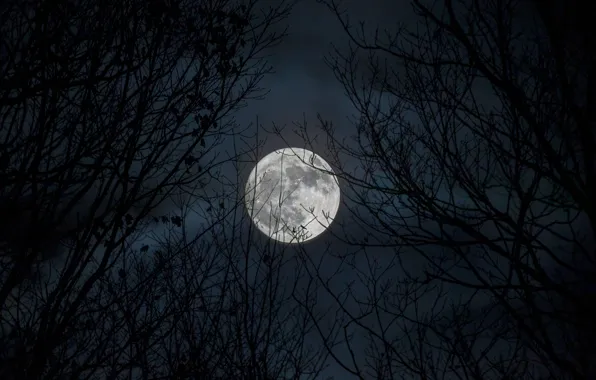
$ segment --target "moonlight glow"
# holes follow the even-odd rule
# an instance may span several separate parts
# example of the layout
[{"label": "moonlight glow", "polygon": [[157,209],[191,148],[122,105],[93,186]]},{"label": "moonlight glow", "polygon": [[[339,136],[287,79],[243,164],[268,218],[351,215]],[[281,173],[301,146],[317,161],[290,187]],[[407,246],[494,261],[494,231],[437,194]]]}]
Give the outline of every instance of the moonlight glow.
[{"label": "moonlight glow", "polygon": [[338,182],[330,166],[319,156],[307,150],[299,148],[285,148],[273,152],[261,159],[250,173],[246,186],[246,205],[248,212],[258,229],[270,237],[283,242],[299,243],[309,240],[321,234],[330,225],[337,213],[340,201],[340,191]]}]

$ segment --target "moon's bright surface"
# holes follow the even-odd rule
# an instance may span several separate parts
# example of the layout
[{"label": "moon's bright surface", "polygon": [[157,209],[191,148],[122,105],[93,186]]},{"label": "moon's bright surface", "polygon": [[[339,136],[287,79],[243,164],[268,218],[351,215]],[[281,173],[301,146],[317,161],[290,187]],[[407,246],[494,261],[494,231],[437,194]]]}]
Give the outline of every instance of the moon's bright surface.
[{"label": "moon's bright surface", "polygon": [[248,178],[245,190],[245,199],[247,210],[257,228],[268,236],[281,242],[296,243],[307,241],[321,234],[329,227],[337,213],[340,202],[340,190],[338,181],[329,164],[313,152],[300,148],[283,148],[275,151],[265,156],[255,165]]}]

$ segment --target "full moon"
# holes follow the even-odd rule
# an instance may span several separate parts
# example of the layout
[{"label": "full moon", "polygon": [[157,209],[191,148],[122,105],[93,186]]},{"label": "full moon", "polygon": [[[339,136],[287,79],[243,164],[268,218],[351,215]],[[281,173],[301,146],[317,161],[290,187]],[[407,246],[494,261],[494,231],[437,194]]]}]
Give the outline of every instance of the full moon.
[{"label": "full moon", "polygon": [[329,227],[337,213],[340,202],[340,190],[338,181],[329,164],[313,152],[299,148],[284,148],[268,154],[259,161],[250,173],[245,190],[245,200],[248,213],[259,230],[273,239],[287,243],[298,243],[307,241],[321,234]]}]

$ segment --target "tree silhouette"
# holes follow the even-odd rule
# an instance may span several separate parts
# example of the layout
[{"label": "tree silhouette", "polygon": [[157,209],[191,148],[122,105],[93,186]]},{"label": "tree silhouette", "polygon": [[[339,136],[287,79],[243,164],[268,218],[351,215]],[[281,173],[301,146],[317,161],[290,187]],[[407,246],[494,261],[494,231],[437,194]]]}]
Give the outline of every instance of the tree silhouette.
[{"label": "tree silhouette", "polygon": [[[351,41],[350,51],[335,50],[329,64],[357,110],[354,139],[347,140],[341,129],[320,117],[337,174],[345,183],[344,200],[352,218],[344,226],[343,240],[355,249],[336,253],[344,266],[355,273],[350,287],[333,288],[319,267],[306,255],[311,274],[335,301],[342,322],[335,326],[363,339],[345,338],[349,355],[335,359],[358,378],[583,379],[595,376],[593,328],[586,321],[594,319],[595,246],[594,171],[596,144],[594,40],[589,16],[594,10],[590,3],[549,1],[449,1],[433,3],[412,0],[413,14],[397,32],[357,24],[337,1],[323,1],[337,17]],[[354,224],[367,236],[354,232]],[[306,127],[300,133],[308,138]],[[363,354],[357,348],[368,347]]]},{"label": "tree silhouette", "polygon": [[[256,261],[272,249],[271,245],[249,245],[251,252],[239,249],[237,236],[225,236],[224,231],[234,231],[226,224],[216,222],[213,227],[187,241],[186,227],[173,226],[163,234],[154,237],[150,259],[131,253],[96,284],[75,315],[70,318],[63,338],[53,344],[52,355],[44,373],[45,378],[78,378],[102,374],[111,378],[134,376],[155,379],[189,378],[202,379],[241,379],[316,378],[323,364],[325,355],[307,348],[306,339],[313,325],[303,310],[287,307],[287,302],[301,277],[297,275],[292,282],[280,275],[283,268],[291,264],[285,255],[277,255],[274,260]],[[12,364],[19,369],[26,364],[31,351],[22,346],[21,351],[14,344],[10,347],[15,350]],[[38,306],[33,301],[28,306]]]},{"label": "tree silhouette", "polygon": [[[228,135],[246,133],[234,123],[233,110],[264,94],[257,84],[270,71],[264,53],[284,36],[272,28],[286,17],[292,4],[283,2],[266,7],[257,0],[238,2],[214,0],[96,1],[7,1],[0,7],[0,211],[0,378],[9,379],[147,378],[250,379],[315,377],[324,356],[310,353],[302,346],[311,322],[301,321],[299,311],[281,317],[284,296],[278,279],[281,263],[269,260],[257,283],[251,283],[235,266],[242,253],[239,246],[223,246],[214,230],[222,231],[230,221],[223,217],[238,208],[239,200],[228,208],[216,190],[228,187],[219,169],[247,152],[236,151],[222,161],[214,151]],[[216,204],[205,216],[206,222],[192,239],[186,231],[186,214],[175,214],[177,199],[187,205]],[[168,228],[171,234],[156,247],[144,241],[153,229]]]}]

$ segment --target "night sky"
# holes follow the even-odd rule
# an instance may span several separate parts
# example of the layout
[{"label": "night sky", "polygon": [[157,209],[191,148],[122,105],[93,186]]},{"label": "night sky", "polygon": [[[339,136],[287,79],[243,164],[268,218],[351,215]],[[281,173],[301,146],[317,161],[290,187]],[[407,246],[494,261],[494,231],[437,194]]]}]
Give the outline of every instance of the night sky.
[{"label": "night sky", "polygon": [[[353,132],[356,111],[345,94],[344,90],[325,61],[325,57],[329,58],[334,46],[341,49],[347,47],[347,38],[336,18],[329,9],[313,0],[299,1],[287,21],[288,35],[281,44],[272,50],[270,60],[275,72],[264,79],[261,86],[269,90],[264,100],[254,101],[234,115],[240,126],[249,124],[256,129],[256,116],[262,128],[259,137],[266,140],[258,159],[275,150],[288,146],[310,149],[331,163],[332,158],[327,151],[326,139],[317,116],[334,123],[338,135],[349,137]],[[350,223],[350,213],[344,206],[343,202],[349,202],[344,195],[336,220],[329,230],[298,248],[280,243],[272,243],[276,255],[291,256],[304,255],[320,266],[322,278],[330,277],[339,269],[342,273],[333,275],[334,290],[344,290],[347,283],[357,279],[355,271],[339,263],[330,253],[342,255],[359,250],[339,240],[345,236],[358,240],[370,233],[358,224]],[[411,10],[407,3],[384,0],[346,2],[351,15],[381,26],[385,25],[392,26],[396,19],[406,19]],[[330,359],[329,368],[319,377],[333,376],[337,379],[357,378],[347,373]],[[380,267],[391,260],[391,249],[372,249],[367,256],[379,260]],[[319,310],[324,310],[332,301],[322,288],[318,293]],[[253,161],[242,167],[240,189],[244,189],[244,183],[255,162]],[[257,244],[271,244],[266,237],[255,229],[251,238]],[[294,131],[306,128],[311,137],[318,136],[310,145]],[[364,340],[354,337],[350,342],[356,350],[365,350]],[[290,263],[282,269],[282,277],[292,278],[294,269]],[[341,358],[349,359],[348,352],[341,345],[334,350]],[[323,323],[335,323],[335,313],[331,312]],[[314,333],[310,338],[313,344],[320,344],[318,337]],[[386,274],[391,277],[401,276],[395,269]],[[273,133],[273,124],[282,130],[281,134]],[[229,167],[229,173],[233,178],[235,168]],[[365,257],[358,259],[364,266]],[[245,219],[244,228],[251,222]],[[360,352],[361,360],[366,357]],[[342,191],[349,190],[342,185]],[[225,149],[225,142],[220,149]],[[362,75],[366,77],[364,69]]]},{"label": "night sky", "polygon": [[[303,0],[298,3],[288,19],[288,37],[271,52],[270,61],[275,72],[264,79],[261,86],[269,90],[265,100],[255,101],[234,115],[240,126],[250,125],[256,131],[256,116],[261,127],[259,134],[266,141],[258,158],[286,146],[307,148],[320,155],[333,165],[326,143],[326,138],[317,116],[334,124],[336,137],[349,139],[354,134],[358,113],[324,59],[333,58],[333,47],[341,51],[348,47],[348,39],[336,17],[329,9],[313,0]],[[361,247],[343,242],[348,237],[352,242],[373,241],[378,245],[392,244],[394,240],[368,226],[375,219],[344,196],[351,191],[342,181],[342,203],[335,222],[328,231],[299,247],[272,242],[255,230],[249,239],[255,244],[272,244],[274,255],[282,257],[306,257],[323,281],[332,278],[329,289],[336,294],[341,294],[349,287],[360,300],[366,299],[369,287],[364,285],[374,272],[378,281],[406,281],[408,275],[417,276],[422,274],[424,263],[417,252],[387,247]],[[407,1],[374,0],[365,2],[356,0],[342,3],[346,8],[346,16],[355,21],[365,21],[368,29],[376,27],[396,30],[396,21],[411,27],[417,21]],[[479,313],[488,300],[474,295],[472,290],[446,286],[421,293],[417,309],[408,308],[402,312],[410,317],[429,311],[438,312],[442,307],[448,315],[448,302],[473,298],[469,305],[471,313]],[[360,328],[352,330],[353,324],[348,330],[355,334],[349,340],[358,364],[362,366],[367,359],[366,353],[370,348]],[[322,311],[329,307],[331,311],[322,322],[330,325],[339,320],[335,312],[339,305],[322,286],[317,292],[318,310]],[[347,373],[334,360],[329,360],[329,367],[320,378],[333,375],[337,379],[358,378]],[[364,83],[370,80],[370,73],[366,67],[367,54],[361,53],[362,64],[356,74]],[[352,363],[346,344],[340,344],[332,350],[341,359]],[[255,161],[240,168],[241,189]],[[358,314],[359,307],[352,298],[342,304],[348,311]],[[360,167],[357,159],[344,157],[342,164],[351,169]],[[282,268],[282,277],[292,278],[295,268],[290,264]],[[409,327],[408,322],[396,322],[392,331],[399,336],[400,330]],[[308,144],[297,132],[306,130],[310,137],[318,136]],[[382,324],[390,323],[394,316],[380,314]],[[370,327],[376,326],[376,320],[371,316],[364,319]],[[232,179],[237,168],[230,166],[227,172]],[[318,336],[314,333],[308,340],[320,344]],[[486,89],[480,89],[479,96],[490,97]],[[352,212],[360,209],[359,220],[354,219]],[[267,133],[274,130],[273,124],[282,130],[278,133]],[[217,149],[226,150],[227,141]],[[245,220],[243,226],[247,229],[250,222]],[[430,255],[435,248],[425,248]],[[401,260],[397,263],[397,252]]]},{"label": "night sky", "polygon": [[[348,40],[335,16],[321,4],[307,0],[299,3],[289,19],[288,37],[274,52],[271,59],[276,72],[264,81],[264,86],[271,90],[266,100],[255,103],[239,113],[238,121],[252,122],[255,114],[266,129],[273,123],[286,127],[280,135],[268,135],[262,154],[287,146],[305,147],[303,140],[292,132],[300,125],[312,136],[318,136],[314,144],[305,146],[330,161],[318,116],[334,124],[336,136],[348,137],[354,134],[357,111],[325,62],[324,57],[332,57],[332,45],[340,50],[348,47]],[[356,221],[349,210],[357,207],[344,197],[335,223],[328,232],[299,248],[289,247],[290,252],[300,251],[315,263],[322,263],[318,272],[323,279],[333,277],[331,289],[339,295],[350,284],[352,291],[364,299],[370,287],[364,286],[363,274],[376,273],[379,282],[405,280],[409,276],[422,276],[424,263],[418,252],[401,249],[368,247],[364,250],[341,241],[348,236],[352,241],[375,240],[381,245],[392,243],[390,239],[367,227],[367,215],[363,211],[361,220]],[[423,317],[424,312],[449,313],[449,302],[466,302],[470,315],[483,316],[488,324],[498,324],[499,310],[489,307],[492,300],[463,287],[446,285],[441,289],[428,290],[419,299],[418,309],[406,308],[403,315]],[[345,15],[352,20],[365,21],[370,29],[377,25],[380,29],[395,30],[397,21],[407,26],[415,26],[416,19],[407,1],[346,1],[347,9]],[[551,233],[545,231],[539,240],[562,255],[572,249],[567,243],[563,243]],[[357,333],[350,341],[357,363],[363,364],[368,349],[365,339]],[[480,83],[475,90],[476,100],[490,106],[495,104],[495,97],[489,85]],[[327,374],[346,379],[351,377],[332,360]],[[362,66],[356,74],[365,81],[371,80],[365,64],[366,55],[362,53]],[[460,279],[472,278],[469,269],[453,268],[451,274]],[[478,268],[506,266],[505,262],[477,260]],[[335,350],[339,357],[351,362],[345,345],[339,345]],[[321,289],[319,293],[321,305],[333,304],[328,293]],[[435,250],[437,257],[444,252],[440,248],[429,246],[423,249],[431,258]],[[504,194],[494,193],[494,204],[504,206],[506,201]],[[582,217],[574,222],[575,230],[584,230],[586,219]],[[509,345],[497,345],[492,352],[512,352]],[[521,11],[515,14],[522,26],[529,14]],[[345,304],[348,311],[357,313],[358,306],[348,300]],[[407,329],[408,323],[397,323],[393,327],[397,337],[401,328]],[[358,162],[352,162],[346,157],[343,164],[351,168],[358,168]],[[381,323],[387,323],[394,317],[388,313],[380,316]],[[564,220],[560,210],[558,214],[546,216],[553,221]],[[555,269],[551,258],[545,258],[544,267]],[[351,256],[354,261],[341,261],[333,256]],[[373,319],[365,319],[372,327],[377,323]],[[566,234],[569,230],[563,225],[561,233]],[[452,236],[459,236],[455,228]],[[408,350],[408,345],[404,342],[403,349]],[[370,264],[377,269],[369,271]],[[497,237],[497,232],[487,233]],[[285,253],[287,247],[279,247]],[[351,191],[344,186],[343,192]],[[399,255],[399,266],[395,259]]]},{"label": "night sky", "polygon": [[[361,201],[374,206],[382,198],[386,203],[379,208],[395,215],[374,215],[357,201],[359,189],[340,178],[342,196],[340,208],[333,224],[321,235],[302,244],[285,244],[271,240],[253,226],[242,203],[247,178],[257,161],[271,152],[286,147],[306,148],[324,158],[337,172],[341,168],[361,176],[365,161],[358,157],[335,156],[322,123],[332,123],[334,137],[350,148],[359,149],[355,140],[361,115],[328,63],[348,49],[351,42],[334,13],[316,0],[299,0],[288,18],[275,26],[279,32],[287,27],[287,35],[279,45],[265,52],[274,71],[258,84],[267,92],[263,99],[253,100],[224,120],[241,133],[207,136],[205,140],[210,152],[199,163],[206,166],[209,158],[226,161],[226,157],[243,152],[239,157],[217,165],[210,174],[213,179],[205,186],[188,187],[187,192],[162,204],[148,216],[173,215],[184,209],[184,233],[191,239],[224,214],[215,229],[200,238],[199,243],[211,255],[246,255],[257,263],[264,253],[285,263],[280,270],[281,283],[288,286],[296,280],[299,301],[307,289],[317,298],[311,309],[326,315],[320,321],[323,335],[334,325],[333,332],[350,334],[348,346],[341,335],[332,351],[340,361],[365,365],[375,344],[367,340],[367,328],[386,334],[395,349],[406,357],[424,356],[431,363],[445,353],[430,348],[438,338],[427,331],[413,330],[432,315],[437,327],[450,318],[453,304],[464,305],[465,312],[489,325],[499,325],[502,310],[494,306],[494,299],[474,288],[444,282],[437,286],[422,283],[432,266],[450,265],[448,275],[462,282],[478,282],[478,271],[492,279],[506,271],[510,263],[496,255],[471,255],[466,267],[436,237],[446,233],[454,241],[482,245],[456,226],[444,226],[427,215],[417,214],[406,194],[384,195],[380,192],[367,192]],[[539,215],[542,222],[557,225],[550,230],[532,231],[543,248],[556,254],[541,257],[543,267],[551,274],[565,278],[562,262],[576,268],[583,263],[568,260],[567,253],[575,249],[566,239],[573,231],[585,233],[585,247],[594,247],[588,218],[584,213],[570,223],[565,209]],[[343,17],[354,25],[365,22],[365,36],[370,37],[374,28],[392,34],[399,28],[424,28],[408,1],[384,0],[349,0],[341,3],[345,10]],[[359,64],[354,71],[356,85],[371,85],[373,94],[387,108],[393,98],[382,89],[367,63],[368,55],[360,49],[356,55]],[[488,108],[501,106],[493,86],[484,79],[473,84],[474,102]],[[473,207],[473,200],[461,189],[442,187],[435,193],[436,201]],[[131,246],[143,258],[157,247],[156,238],[171,227],[155,227]],[[510,249],[499,237],[514,234],[494,228],[495,223],[478,224],[477,229],[490,238],[494,249]],[[367,309],[366,299],[388,290],[390,286],[401,289],[386,298],[391,305],[383,305],[360,319],[355,317]],[[486,193],[497,214],[514,202],[509,195],[487,185]],[[331,358],[327,358],[328,368],[317,378],[356,379]],[[401,76],[395,57],[378,51],[379,66]],[[514,21],[522,32],[531,16],[530,7],[521,6]],[[491,355],[511,355],[511,344],[500,342],[489,351]],[[421,113],[406,111],[402,123],[414,125],[422,121]],[[426,352],[412,352],[418,337],[428,333]],[[420,240],[413,248],[400,246],[398,238]],[[320,335],[313,331],[306,342],[320,348]],[[491,339],[482,335],[472,352],[479,352]],[[263,275],[258,264],[250,267],[250,275],[256,278]],[[554,186],[546,181],[537,186],[546,193]],[[391,378],[421,378],[409,374],[392,374]],[[388,176],[379,183],[389,189],[393,186]],[[358,327],[345,316],[349,314],[362,323]],[[51,280],[58,273],[53,269],[44,274]],[[472,224],[479,210],[466,215]],[[288,301],[282,314],[297,306]],[[420,159],[411,165],[423,167],[426,159]],[[62,259],[59,255],[51,262],[59,265]],[[277,0],[264,0],[263,4],[276,4]],[[212,203],[205,202],[205,195],[212,196]],[[421,180],[429,180],[430,174],[425,172]],[[380,221],[387,221],[385,228],[380,228]],[[463,140],[465,131],[457,136]],[[373,379],[370,373],[363,378]]]},{"label": "night sky", "polygon": [[[336,17],[329,9],[313,0],[304,0],[297,3],[286,23],[282,22],[277,27],[288,26],[287,36],[280,45],[268,52],[274,72],[262,80],[261,87],[269,91],[264,99],[250,102],[248,106],[233,114],[236,123],[243,128],[250,126],[246,134],[257,131],[257,116],[259,139],[266,140],[257,159],[275,150],[289,146],[310,149],[333,165],[333,158],[327,150],[326,139],[318,116],[334,124],[336,136],[349,138],[353,135],[358,114],[325,59],[332,58],[333,48],[344,49],[348,46],[348,39]],[[368,237],[372,243],[375,231],[366,226],[366,219],[355,222],[346,204],[353,210],[357,208],[345,195],[351,190],[342,182],[342,202],[335,221],[330,228],[319,236],[299,246],[273,242],[254,228],[250,237],[235,237],[239,240],[249,239],[256,246],[269,246],[275,256],[287,258],[296,257],[307,258],[312,275],[319,274],[323,280],[331,279],[331,290],[338,293],[344,291],[349,283],[356,295],[365,297],[367,290],[357,272],[369,274],[370,264],[374,267],[380,281],[404,277],[403,269],[396,267],[394,248],[368,248],[364,250],[357,246],[343,242],[346,237],[358,242]],[[408,2],[375,0],[366,2],[354,1],[345,2],[348,14],[356,20],[367,21],[367,25],[394,30],[396,21],[410,23],[414,21]],[[317,290],[317,311],[329,313],[321,322],[322,329],[339,321],[336,316],[337,305],[322,287]],[[355,350],[358,364],[362,365],[366,359],[367,342],[362,336],[354,335],[350,340],[351,349]],[[357,378],[344,370],[330,359],[329,366],[318,379],[333,375],[337,379]],[[255,164],[254,157],[248,157],[247,162],[240,165],[239,190],[243,190],[249,173]],[[414,271],[419,270],[421,263],[413,254],[404,257],[404,266]],[[341,359],[351,362],[347,346],[340,344],[332,350]],[[295,265],[290,263],[282,268],[281,278],[294,279]],[[222,165],[222,172],[234,182],[236,175],[236,165]],[[217,151],[234,150],[231,136],[218,147]],[[349,168],[359,167],[357,159],[344,157],[342,164]],[[365,81],[369,77],[362,54],[363,66],[357,74]],[[314,333],[307,338],[309,343],[320,345],[318,334]],[[355,313],[358,309],[352,300],[343,304]],[[306,142],[300,132],[305,130],[314,141]],[[241,226],[247,230],[251,223],[245,215]],[[355,261],[342,264],[341,258],[352,255]],[[313,280],[306,274],[300,282],[305,286]],[[193,231],[192,216],[187,222],[188,230]],[[432,305],[435,295],[428,293],[428,304]],[[244,207],[239,207],[235,214],[245,214]],[[378,236],[378,244],[388,243]],[[240,138],[236,137],[236,143],[241,146]],[[275,134],[274,126],[282,131]],[[360,216],[368,217],[362,209]],[[252,146],[246,145],[245,150],[251,150]]]}]

